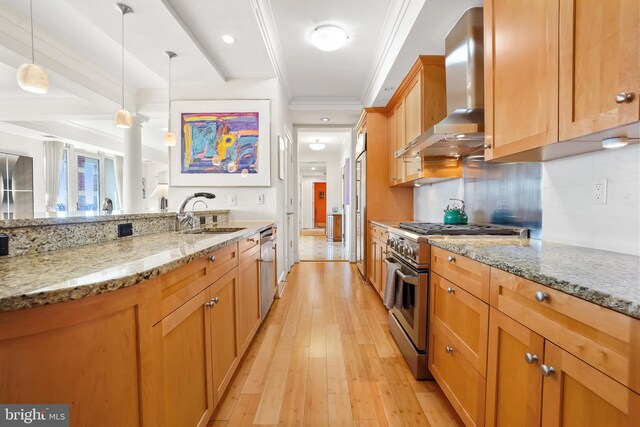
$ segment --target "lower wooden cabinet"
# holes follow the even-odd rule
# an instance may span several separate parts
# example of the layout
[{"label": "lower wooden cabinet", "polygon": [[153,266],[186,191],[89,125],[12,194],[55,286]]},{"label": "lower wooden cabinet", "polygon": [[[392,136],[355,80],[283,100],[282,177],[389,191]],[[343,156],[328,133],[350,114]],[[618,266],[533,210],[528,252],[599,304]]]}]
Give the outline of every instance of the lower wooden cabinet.
[{"label": "lower wooden cabinet", "polygon": [[231,379],[239,362],[242,353],[239,348],[238,335],[238,326],[237,322],[239,301],[239,287],[238,272],[235,268],[208,288],[209,301],[215,303],[209,311],[210,319],[210,331],[212,354],[212,372],[214,407],[219,402]]},{"label": "lower wooden cabinet", "polygon": [[163,380],[164,400],[171,403],[164,406],[164,425],[168,427],[195,426],[206,426],[213,412],[214,404],[214,396],[212,384],[212,339],[209,300],[209,290],[205,289],[162,320],[156,327],[160,327],[162,331]]},{"label": "lower wooden cabinet", "polygon": [[238,329],[239,333],[238,340],[240,353],[244,353],[260,325],[261,319],[260,259],[260,249],[257,245],[253,250],[241,255],[239,267],[238,314]]},{"label": "lower wooden cabinet", "polygon": [[371,223],[369,228],[370,246],[368,261],[368,277],[369,281],[380,296],[384,296],[384,289],[386,285],[386,279],[387,265],[383,262],[387,256],[387,246],[388,232],[382,227],[372,224]]},{"label": "lower wooden cabinet", "polygon": [[490,315],[489,338],[489,349],[487,375],[487,399],[486,426],[507,427],[515,426],[528,427],[539,427],[541,422],[543,377],[539,369],[544,355],[544,339],[526,327],[495,309],[491,308]]}]

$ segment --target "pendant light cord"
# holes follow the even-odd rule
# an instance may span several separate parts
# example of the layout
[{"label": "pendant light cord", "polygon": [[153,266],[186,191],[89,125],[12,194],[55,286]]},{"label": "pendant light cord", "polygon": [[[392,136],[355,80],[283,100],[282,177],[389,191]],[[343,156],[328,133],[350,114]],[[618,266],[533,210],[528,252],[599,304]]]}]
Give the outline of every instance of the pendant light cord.
[{"label": "pendant light cord", "polygon": [[169,85],[168,114],[168,132],[171,132],[171,119],[170,115],[171,107],[171,73],[172,57],[168,54],[169,60]]},{"label": "pendant light cord", "polygon": [[125,14],[123,10],[122,13],[122,23],[121,27],[122,45],[122,97],[122,109],[125,109],[125,100],[124,102],[125,96],[125,65],[124,61],[125,51],[125,39],[124,20]]},{"label": "pendant light cord", "polygon": [[33,15],[32,0],[30,0],[30,13],[31,33],[31,40],[32,60],[32,64],[35,64],[34,43],[34,32],[33,19]]}]

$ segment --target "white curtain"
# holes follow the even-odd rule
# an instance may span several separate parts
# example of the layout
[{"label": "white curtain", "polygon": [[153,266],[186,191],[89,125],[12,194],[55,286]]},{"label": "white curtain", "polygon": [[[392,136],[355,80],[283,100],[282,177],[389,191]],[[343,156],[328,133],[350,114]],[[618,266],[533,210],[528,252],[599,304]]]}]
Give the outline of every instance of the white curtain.
[{"label": "white curtain", "polygon": [[118,205],[122,210],[123,203],[122,195],[123,183],[123,156],[114,156],[114,166],[116,181],[116,189],[118,200]]},{"label": "white curtain", "polygon": [[60,181],[64,151],[64,143],[59,141],[45,141],[44,144],[45,170],[45,192],[46,212],[52,212],[56,211],[56,207]]}]

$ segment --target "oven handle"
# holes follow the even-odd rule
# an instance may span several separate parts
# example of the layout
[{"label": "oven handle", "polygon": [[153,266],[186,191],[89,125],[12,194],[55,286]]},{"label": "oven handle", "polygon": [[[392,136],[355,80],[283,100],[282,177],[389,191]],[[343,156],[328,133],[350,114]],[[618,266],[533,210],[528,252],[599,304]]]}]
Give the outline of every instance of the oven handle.
[{"label": "oven handle", "polygon": [[[396,270],[396,274],[400,277],[403,282],[410,284],[414,286],[418,286],[419,284],[419,280],[418,276],[412,275],[407,275],[403,273],[402,272],[400,269]],[[383,261],[387,264],[400,264],[391,258],[385,258]]]}]

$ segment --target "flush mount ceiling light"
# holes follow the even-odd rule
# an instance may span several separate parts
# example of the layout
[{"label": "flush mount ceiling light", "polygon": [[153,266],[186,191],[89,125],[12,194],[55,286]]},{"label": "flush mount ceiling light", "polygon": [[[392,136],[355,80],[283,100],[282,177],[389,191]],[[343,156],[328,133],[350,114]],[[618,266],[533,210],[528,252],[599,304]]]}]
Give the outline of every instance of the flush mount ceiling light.
[{"label": "flush mount ceiling light", "polygon": [[311,167],[311,170],[314,171],[316,170],[316,167]]},{"label": "flush mount ceiling light", "polygon": [[133,9],[127,5],[120,3],[113,4],[122,16],[121,30],[122,42],[122,50],[121,48],[122,56],[122,96],[121,100],[122,108],[117,110],[114,115],[114,122],[117,127],[122,128],[130,128],[132,124],[132,118],[130,113],[125,108],[125,100],[124,102],[125,94],[125,60],[124,62],[125,46],[124,20],[125,14],[133,13]]},{"label": "flush mount ceiling light", "polygon": [[222,36],[222,40],[226,43],[228,44],[232,44],[236,42],[236,38],[234,36],[227,34],[226,34]]},{"label": "flush mount ceiling light", "polygon": [[163,137],[163,142],[165,146],[172,147],[176,145],[176,138],[175,134],[171,130],[171,69],[171,65],[172,59],[178,55],[174,52],[170,51],[165,51],[165,55],[169,58],[169,76],[168,80],[169,84],[168,111],[168,120],[167,131]]},{"label": "flush mount ceiling light", "polygon": [[17,71],[17,82],[22,89],[29,92],[39,94],[44,94],[48,92],[50,84],[46,73],[43,68],[35,64],[34,45],[33,17],[32,4],[32,0],[30,0],[30,12],[31,34],[31,63],[22,64]]},{"label": "flush mount ceiling light", "polygon": [[330,120],[330,118],[326,117],[322,117],[320,120],[324,122],[329,122]]},{"label": "flush mount ceiling light", "polygon": [[335,51],[344,45],[348,38],[346,32],[340,27],[333,25],[321,25],[313,30],[310,36],[310,42],[317,48],[324,51]]},{"label": "flush mount ceiling light", "polygon": [[317,141],[314,143],[309,144],[309,148],[310,148],[314,151],[320,151],[326,148],[326,145],[319,142],[319,140],[315,140]]}]

